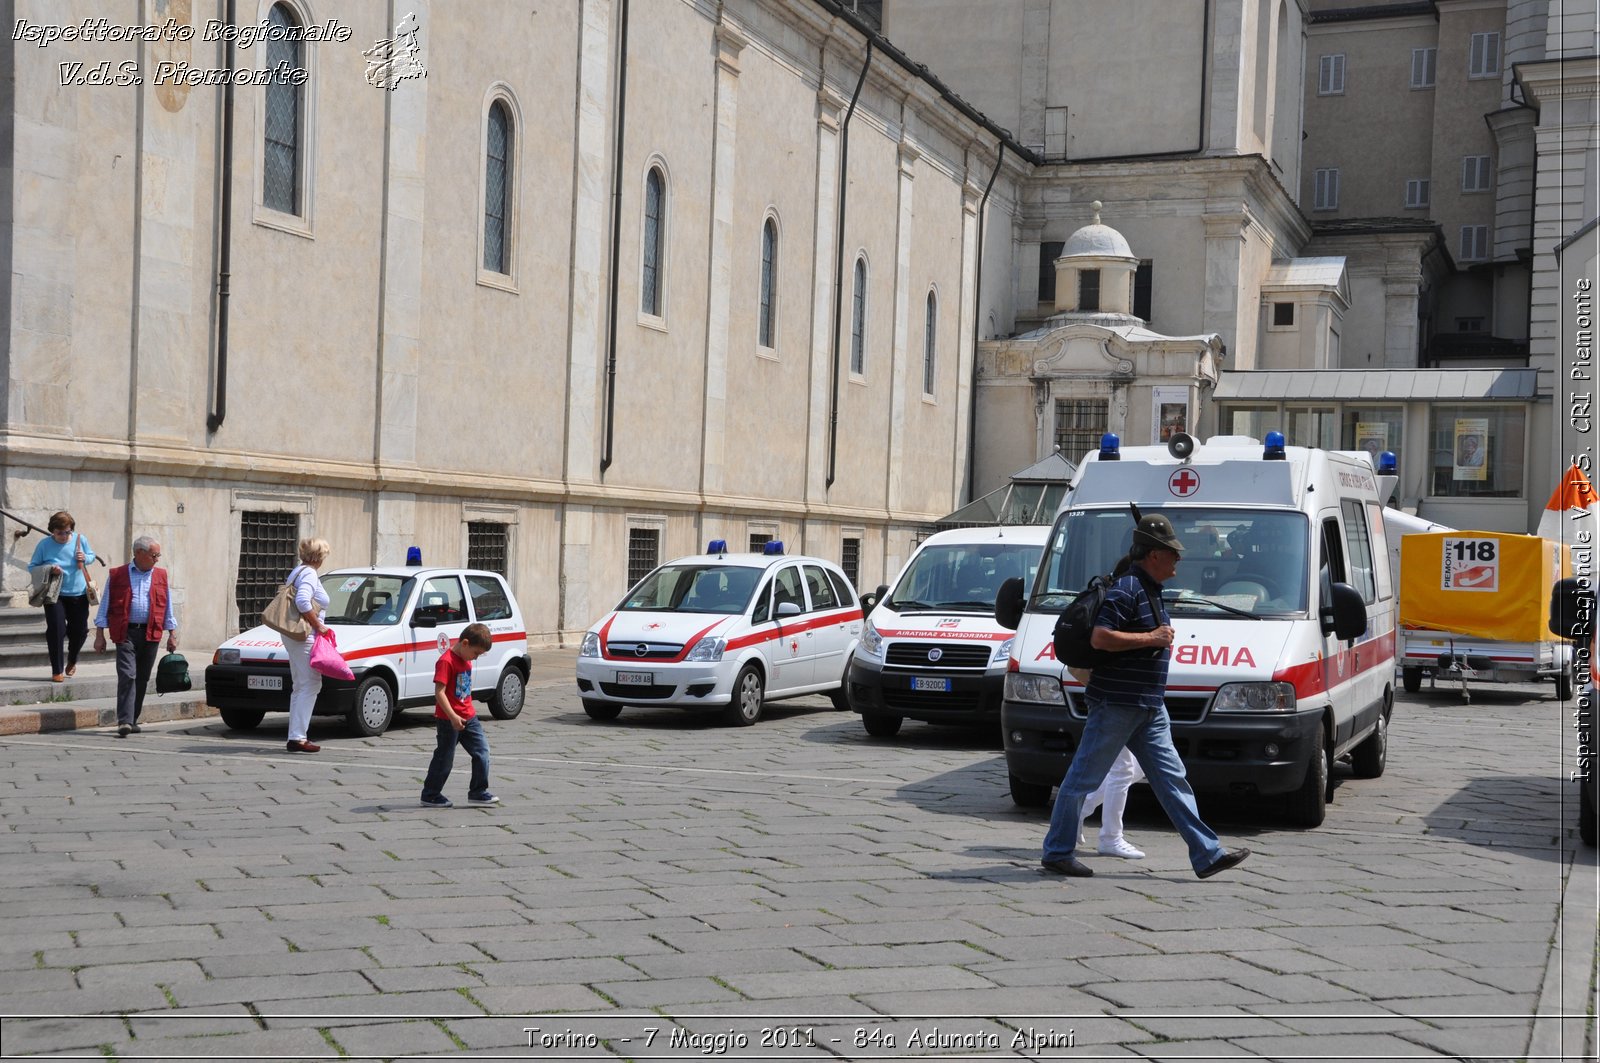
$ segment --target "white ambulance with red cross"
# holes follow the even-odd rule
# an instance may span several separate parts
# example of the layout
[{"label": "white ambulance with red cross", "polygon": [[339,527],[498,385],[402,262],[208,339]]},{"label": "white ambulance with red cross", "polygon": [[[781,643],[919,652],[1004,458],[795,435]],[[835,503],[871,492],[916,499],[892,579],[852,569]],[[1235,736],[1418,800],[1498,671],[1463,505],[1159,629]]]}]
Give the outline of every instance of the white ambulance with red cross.
[{"label": "white ambulance with red cross", "polygon": [[712,540],[707,554],[680,558],[653,570],[583,636],[576,667],[576,679],[585,712],[594,720],[614,720],[625,706],[668,706],[699,710],[720,709],[723,723],[745,727],[760,719],[765,701],[816,693],[828,695],[836,708],[847,709],[842,688],[845,668],[862,630],[862,609],[856,594],[839,566],[817,557],[784,555],[782,542],[767,542],[765,554],[728,554],[724,540]]},{"label": "white ambulance with red cross", "polygon": [[1019,806],[1044,806],[1065,772],[1086,720],[1085,688],[1055,659],[1052,637],[1057,617],[1094,576],[1109,573],[1129,548],[1134,524],[1129,505],[1168,517],[1186,548],[1176,574],[1162,589],[1175,632],[1166,696],[1173,737],[1195,790],[1266,796],[1293,821],[1309,827],[1323,822],[1333,763],[1348,756],[1358,777],[1378,777],[1384,769],[1393,694],[1396,604],[1378,485],[1369,455],[1285,446],[1275,431],[1263,443],[1247,437],[1215,437],[1202,445],[1183,435],[1168,445],[1121,448],[1112,434],[1086,458],[1059,514],[1033,584],[1001,595],[996,617],[1018,621],[1001,710],[1011,794]]}]

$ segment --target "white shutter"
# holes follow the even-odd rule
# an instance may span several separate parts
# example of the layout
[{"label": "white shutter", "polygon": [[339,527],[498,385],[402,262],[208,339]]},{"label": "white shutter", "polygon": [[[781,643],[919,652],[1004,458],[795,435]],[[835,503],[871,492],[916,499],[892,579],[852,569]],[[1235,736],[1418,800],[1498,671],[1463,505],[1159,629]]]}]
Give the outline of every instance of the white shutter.
[{"label": "white shutter", "polygon": [[1436,80],[1436,64],[1437,48],[1413,48],[1410,86],[1414,88],[1434,87]]},{"label": "white shutter", "polygon": [[1430,179],[1411,179],[1406,182],[1405,204],[1406,208],[1424,208],[1429,205],[1430,195]]},{"label": "white shutter", "polygon": [[1319,95],[1343,94],[1345,87],[1345,56],[1341,54],[1321,56],[1319,66]]}]

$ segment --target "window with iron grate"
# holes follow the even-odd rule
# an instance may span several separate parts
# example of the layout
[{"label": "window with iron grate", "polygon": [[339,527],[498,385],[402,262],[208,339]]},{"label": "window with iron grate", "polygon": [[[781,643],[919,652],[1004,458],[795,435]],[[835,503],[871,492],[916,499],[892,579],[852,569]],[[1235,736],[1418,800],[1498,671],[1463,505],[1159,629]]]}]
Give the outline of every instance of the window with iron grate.
[{"label": "window with iron grate", "polygon": [[494,572],[504,576],[508,574],[508,530],[506,524],[497,522],[469,522],[467,564],[469,568]]},{"label": "window with iron grate", "polygon": [[750,533],[749,538],[749,551],[758,554],[762,553],[765,544],[771,541],[775,536],[765,533]]},{"label": "window with iron grate", "polygon": [[628,580],[630,588],[634,586],[652,571],[659,563],[660,530],[655,528],[631,528],[629,532],[628,553]]},{"label": "window with iron grate", "polygon": [[298,561],[299,515],[292,512],[246,512],[241,513],[240,553],[235,593],[240,631],[247,630],[260,624],[260,615]]},{"label": "window with iron grate", "polygon": [[860,585],[859,574],[861,539],[850,537],[843,539],[841,551],[841,567],[853,588]]},{"label": "window with iron grate", "polygon": [[1102,435],[1107,431],[1108,415],[1108,402],[1102,399],[1058,399],[1056,403],[1055,444],[1070,461],[1078,462],[1087,451],[1099,448]]}]

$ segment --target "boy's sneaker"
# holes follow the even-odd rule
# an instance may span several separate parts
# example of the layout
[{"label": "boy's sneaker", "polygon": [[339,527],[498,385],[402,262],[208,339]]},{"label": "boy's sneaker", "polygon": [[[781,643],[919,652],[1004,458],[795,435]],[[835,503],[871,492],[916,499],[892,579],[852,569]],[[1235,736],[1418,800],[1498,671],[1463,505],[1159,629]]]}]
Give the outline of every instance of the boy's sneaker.
[{"label": "boy's sneaker", "polygon": [[453,801],[442,795],[431,797],[424,795],[420,799],[421,805],[430,807],[443,808],[448,808],[453,807]]},{"label": "boy's sneaker", "polygon": [[468,802],[471,805],[481,805],[486,806],[500,804],[500,799],[491,792],[485,791],[475,795],[469,795]]}]

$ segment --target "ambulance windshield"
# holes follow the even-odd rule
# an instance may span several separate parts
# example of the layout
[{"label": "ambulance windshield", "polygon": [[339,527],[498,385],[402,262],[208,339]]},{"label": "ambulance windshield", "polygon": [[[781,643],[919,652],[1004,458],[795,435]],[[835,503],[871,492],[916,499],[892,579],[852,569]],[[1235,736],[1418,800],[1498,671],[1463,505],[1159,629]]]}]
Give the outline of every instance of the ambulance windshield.
[{"label": "ambulance windshield", "polygon": [[[1307,606],[1309,529],[1306,516],[1292,511],[1184,507],[1159,510],[1143,509],[1145,516],[1158,511],[1168,518],[1186,547],[1175,577],[1163,585],[1163,596],[1173,616],[1262,617],[1303,614]],[[1053,532],[1028,607],[1034,611],[1059,612],[1097,575],[1109,573],[1130,547],[1133,522],[1127,508],[1071,510],[1059,520]]]},{"label": "ambulance windshield", "polygon": [[886,602],[888,608],[901,612],[922,610],[992,614],[1000,584],[1010,577],[1022,577],[1025,585],[1032,580],[1039,564],[1040,550],[1036,544],[991,542],[979,544],[951,544],[928,546],[917,554]]},{"label": "ambulance windshield", "polygon": [[646,611],[700,613],[731,615],[744,612],[758,581],[766,569],[746,566],[714,565],[668,565],[654,571],[632,590],[619,607],[623,611]]}]

